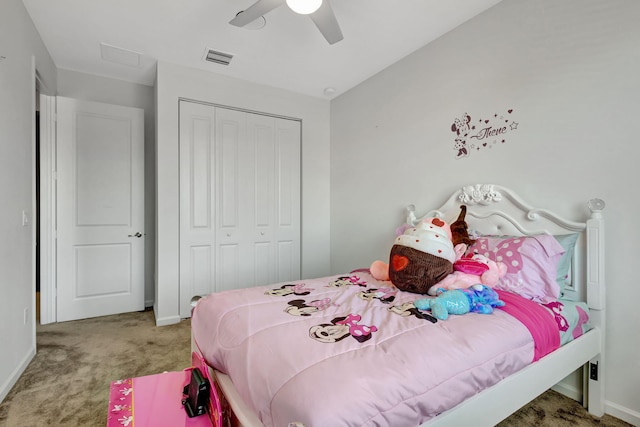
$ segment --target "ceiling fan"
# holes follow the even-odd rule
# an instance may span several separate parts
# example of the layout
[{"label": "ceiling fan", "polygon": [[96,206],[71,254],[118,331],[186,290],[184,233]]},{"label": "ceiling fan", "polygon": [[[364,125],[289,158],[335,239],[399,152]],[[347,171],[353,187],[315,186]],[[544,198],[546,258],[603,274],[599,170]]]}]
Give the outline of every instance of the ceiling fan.
[{"label": "ceiling fan", "polygon": [[343,35],[334,13],[331,7],[329,0],[259,0],[245,10],[237,14],[229,23],[235,26],[242,27],[250,23],[285,3],[296,13],[309,15],[312,20],[330,45],[343,39]]}]

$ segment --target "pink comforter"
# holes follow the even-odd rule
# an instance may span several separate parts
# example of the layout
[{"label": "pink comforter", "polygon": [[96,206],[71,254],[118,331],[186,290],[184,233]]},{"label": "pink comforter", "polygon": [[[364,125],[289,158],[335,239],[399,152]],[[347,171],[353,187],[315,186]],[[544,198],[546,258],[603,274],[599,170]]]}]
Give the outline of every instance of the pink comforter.
[{"label": "pink comforter", "polygon": [[[471,313],[432,323],[413,307],[413,301],[421,296],[396,290],[387,282],[378,282],[367,273],[359,272],[345,277],[335,276],[284,285],[245,289],[213,294],[199,301],[192,319],[192,330],[197,346],[212,367],[229,375],[246,403],[253,408],[266,426],[284,426],[293,421],[303,422],[307,427],[384,425],[397,426],[419,425],[527,365],[534,359],[534,343],[529,329],[511,315],[498,309],[489,315]],[[545,319],[555,325],[553,317],[547,313]]]}]

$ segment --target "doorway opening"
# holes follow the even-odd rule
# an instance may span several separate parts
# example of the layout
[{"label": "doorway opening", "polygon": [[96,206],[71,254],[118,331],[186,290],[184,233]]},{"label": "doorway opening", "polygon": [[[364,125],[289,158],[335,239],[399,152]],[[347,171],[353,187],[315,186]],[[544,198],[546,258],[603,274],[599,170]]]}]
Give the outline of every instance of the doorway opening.
[{"label": "doorway opening", "polygon": [[40,122],[39,99],[39,91],[36,83],[36,100],[35,123],[35,215],[32,216],[35,218],[35,277],[36,297],[35,301],[36,307],[35,312],[36,324],[40,324],[40,280],[41,270],[40,247],[40,167]]}]

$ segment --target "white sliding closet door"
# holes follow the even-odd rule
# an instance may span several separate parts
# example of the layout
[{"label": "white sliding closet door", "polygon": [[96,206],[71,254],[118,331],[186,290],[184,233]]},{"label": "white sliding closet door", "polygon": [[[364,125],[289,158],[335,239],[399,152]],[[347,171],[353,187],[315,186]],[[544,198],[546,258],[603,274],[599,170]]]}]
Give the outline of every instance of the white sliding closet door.
[{"label": "white sliding closet door", "polygon": [[181,316],[189,316],[189,300],[195,295],[298,279],[300,275],[300,125],[298,121],[195,103],[180,101],[180,288]]},{"label": "white sliding closet door", "polygon": [[214,222],[215,202],[214,198],[215,142],[215,110],[209,106],[180,101],[179,107],[180,118],[179,129],[180,235],[180,314],[184,317],[189,315],[189,295],[204,295],[214,289],[215,253],[215,227]]}]

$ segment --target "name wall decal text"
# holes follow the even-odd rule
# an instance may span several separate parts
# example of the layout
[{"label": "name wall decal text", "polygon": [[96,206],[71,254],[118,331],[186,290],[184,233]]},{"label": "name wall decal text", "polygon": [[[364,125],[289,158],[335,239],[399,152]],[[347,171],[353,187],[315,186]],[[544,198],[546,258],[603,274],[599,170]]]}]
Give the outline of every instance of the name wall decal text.
[{"label": "name wall decal text", "polygon": [[506,143],[506,138],[507,134],[517,130],[519,123],[513,119],[513,109],[509,108],[505,113],[496,113],[487,117],[472,118],[471,114],[465,113],[460,117],[455,119],[451,126],[451,131],[455,133],[454,144],[455,156],[457,159],[469,156],[474,151],[478,151],[485,148],[493,148],[493,146]]}]

